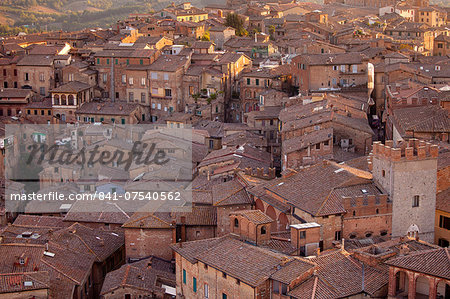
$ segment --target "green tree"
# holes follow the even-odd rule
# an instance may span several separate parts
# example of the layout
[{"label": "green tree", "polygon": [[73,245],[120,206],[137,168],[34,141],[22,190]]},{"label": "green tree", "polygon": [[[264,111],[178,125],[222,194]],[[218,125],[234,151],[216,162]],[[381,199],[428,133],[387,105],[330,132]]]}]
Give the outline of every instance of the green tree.
[{"label": "green tree", "polygon": [[268,29],[270,36],[271,37],[269,38],[274,39],[274,35],[276,28],[274,25],[270,25],[269,27],[269,31]]},{"label": "green tree", "polygon": [[209,31],[205,31],[205,32],[201,38],[202,41],[210,41],[210,33]]},{"label": "green tree", "polygon": [[242,18],[237,14],[233,13],[229,13],[228,15],[227,13],[225,25],[229,27],[233,27],[236,31],[236,35],[240,36],[244,36],[248,35],[248,33],[244,26],[244,22]]}]

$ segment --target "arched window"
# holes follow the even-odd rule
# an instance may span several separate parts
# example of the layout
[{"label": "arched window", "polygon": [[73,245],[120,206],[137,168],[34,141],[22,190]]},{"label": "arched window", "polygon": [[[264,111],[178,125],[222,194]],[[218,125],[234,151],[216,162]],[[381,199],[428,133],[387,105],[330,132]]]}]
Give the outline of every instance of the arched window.
[{"label": "arched window", "polygon": [[261,235],[267,234],[266,233],[266,228],[267,227],[263,226],[261,228]]},{"label": "arched window", "polygon": [[74,96],[73,95],[69,95],[68,98],[68,105],[74,105]]},{"label": "arched window", "polygon": [[60,96],[58,95],[54,95],[53,105],[59,105],[60,103],[59,104]]},{"label": "arched window", "polygon": [[65,95],[61,95],[61,105],[67,105],[66,96]]},{"label": "arched window", "polygon": [[234,225],[235,227],[239,227],[239,222],[237,218],[235,218],[234,221]]}]

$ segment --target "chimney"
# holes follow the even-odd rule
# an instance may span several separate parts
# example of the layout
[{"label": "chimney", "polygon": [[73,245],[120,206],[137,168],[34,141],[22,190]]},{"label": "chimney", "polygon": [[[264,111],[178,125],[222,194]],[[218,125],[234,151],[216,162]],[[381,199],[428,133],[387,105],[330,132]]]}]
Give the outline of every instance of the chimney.
[{"label": "chimney", "polygon": [[341,251],[344,251],[345,249],[345,238],[342,238],[341,249]]}]

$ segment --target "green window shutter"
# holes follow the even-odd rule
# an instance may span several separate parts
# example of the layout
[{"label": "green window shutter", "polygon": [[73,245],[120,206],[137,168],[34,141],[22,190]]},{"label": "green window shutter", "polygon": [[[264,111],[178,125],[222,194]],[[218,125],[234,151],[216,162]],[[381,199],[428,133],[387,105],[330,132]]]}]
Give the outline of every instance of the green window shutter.
[{"label": "green window shutter", "polygon": [[196,292],[197,292],[197,281],[195,277],[193,277],[193,291]]},{"label": "green window shutter", "polygon": [[187,270],[183,269],[183,283],[186,284],[186,271]]}]

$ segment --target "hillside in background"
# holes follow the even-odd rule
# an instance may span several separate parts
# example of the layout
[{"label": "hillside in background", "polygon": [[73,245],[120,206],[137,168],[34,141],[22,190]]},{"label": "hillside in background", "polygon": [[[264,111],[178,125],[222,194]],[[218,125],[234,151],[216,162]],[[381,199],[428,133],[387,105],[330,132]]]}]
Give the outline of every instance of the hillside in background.
[{"label": "hillside in background", "polygon": [[16,34],[21,31],[30,32],[53,30],[60,30],[71,31],[85,28],[98,27],[106,28],[111,26],[118,20],[126,18],[131,13],[144,13],[158,10],[167,6],[170,2],[166,0],[0,0],[0,35]]}]

